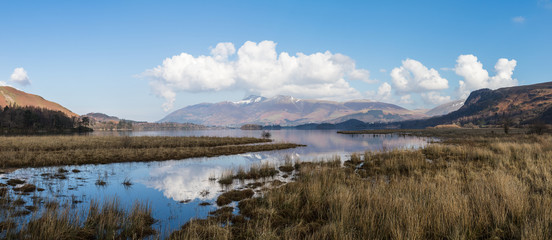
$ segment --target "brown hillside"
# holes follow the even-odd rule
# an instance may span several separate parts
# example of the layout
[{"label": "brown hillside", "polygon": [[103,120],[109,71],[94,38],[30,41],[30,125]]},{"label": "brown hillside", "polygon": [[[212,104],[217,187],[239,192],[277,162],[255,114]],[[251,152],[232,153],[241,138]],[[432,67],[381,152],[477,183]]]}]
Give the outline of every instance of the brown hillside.
[{"label": "brown hillside", "polygon": [[6,86],[0,86],[0,106],[8,106],[12,104],[15,104],[22,107],[27,106],[50,109],[48,110],[60,111],[64,113],[70,117],[78,117],[79,115],[72,112],[66,108],[57,103],[46,100],[40,96],[23,92],[12,87]]},{"label": "brown hillside", "polygon": [[488,89],[481,89],[472,92],[460,109],[445,115],[422,120],[403,121],[395,124],[395,127],[406,129],[411,128],[422,128],[444,124],[458,123],[460,124],[501,125],[509,122],[510,125],[519,126],[543,122],[547,124],[552,124],[552,82],[548,82],[537,84],[502,88],[494,90]]}]

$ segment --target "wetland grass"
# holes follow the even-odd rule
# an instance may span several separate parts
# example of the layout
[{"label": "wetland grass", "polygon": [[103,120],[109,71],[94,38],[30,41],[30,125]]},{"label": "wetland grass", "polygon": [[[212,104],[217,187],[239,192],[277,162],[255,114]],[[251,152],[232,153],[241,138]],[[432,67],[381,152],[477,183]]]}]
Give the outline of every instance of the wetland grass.
[{"label": "wetland grass", "polygon": [[36,189],[37,189],[35,185],[31,184],[24,184],[24,185],[18,188],[14,188],[13,190],[19,192],[28,193],[36,191]]},{"label": "wetland grass", "polygon": [[[238,154],[248,152],[266,151],[298,147],[302,145],[287,143],[268,143],[272,140],[243,137],[239,138],[229,137],[105,137],[83,136],[35,136],[15,137],[0,136],[0,143],[2,150],[0,154],[0,169],[23,167],[34,167],[68,165],[95,164],[101,164],[123,162],[156,161],[197,157],[208,157]],[[67,174],[68,170],[60,168],[59,175]],[[267,143],[265,144],[252,144],[254,143]]]},{"label": "wetland grass", "polygon": [[30,220],[24,220],[19,217],[32,213],[38,210],[35,206],[23,206],[24,202],[17,202],[21,199],[17,199],[11,203],[8,208],[4,206],[0,211],[1,220],[0,223],[0,234],[7,239],[140,239],[157,234],[152,226],[155,222],[152,216],[151,209],[148,204],[138,203],[134,203],[131,208],[126,209],[122,207],[117,199],[107,201],[100,205],[97,201],[92,201],[88,209],[80,211],[73,208],[68,204],[61,206],[56,202],[47,201],[53,207],[45,207],[44,211],[38,212],[30,216]]},{"label": "wetland grass", "polygon": [[229,185],[233,183],[234,179],[243,180],[255,180],[263,178],[270,178],[275,176],[279,173],[275,166],[270,163],[266,162],[261,164],[251,164],[247,170],[240,166],[236,171],[228,170],[224,171],[218,181],[221,185]]},{"label": "wetland grass", "polygon": [[292,170],[295,170],[294,164],[292,163],[292,159],[288,156],[287,155],[284,161],[284,164],[278,167],[280,168],[277,168],[281,171],[289,174],[290,173],[294,171]]},{"label": "wetland grass", "polygon": [[218,183],[222,184],[223,185],[229,185],[233,183],[233,179],[234,179],[232,170],[227,170],[225,171],[224,171],[218,181]]},{"label": "wetland grass", "polygon": [[337,131],[338,133],[343,134],[362,134],[383,135],[388,134],[409,135],[427,137],[450,138],[457,139],[463,137],[498,137],[512,135],[524,135],[531,131],[531,129],[523,128],[511,128],[508,134],[505,133],[503,128],[427,128],[425,129],[382,129],[366,130],[344,131]]},{"label": "wetland grass", "polygon": [[132,183],[130,178],[126,177],[123,181],[122,183],[125,187],[129,187],[133,185],[133,183]]},{"label": "wetland grass", "polygon": [[243,190],[232,190],[225,192],[218,197],[216,201],[217,205],[219,206],[223,206],[228,204],[234,201],[240,201],[247,198],[251,198],[254,194],[254,191],[250,189],[247,189]]},{"label": "wetland grass", "polygon": [[274,165],[270,163],[266,162],[265,163],[259,164],[252,164],[246,172],[243,168],[239,168],[237,172],[233,177],[233,178],[241,180],[268,178],[273,177],[278,174],[278,171]]},{"label": "wetland grass", "polygon": [[221,214],[206,219],[190,221],[170,236],[174,239],[402,239],[552,239],[552,136],[521,135],[507,136],[473,136],[430,145],[419,150],[393,150],[352,155],[349,163],[342,166],[333,159],[325,163],[301,163],[296,181],[266,191],[260,197],[243,199],[238,204],[240,215]]}]

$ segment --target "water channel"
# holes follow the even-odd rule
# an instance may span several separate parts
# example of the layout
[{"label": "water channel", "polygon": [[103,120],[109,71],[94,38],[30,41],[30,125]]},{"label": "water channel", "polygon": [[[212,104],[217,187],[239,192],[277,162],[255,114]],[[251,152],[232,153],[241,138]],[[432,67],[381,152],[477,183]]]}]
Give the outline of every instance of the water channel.
[{"label": "water channel", "polygon": [[[217,196],[227,188],[212,180],[220,177],[223,172],[231,169],[269,162],[277,166],[283,163],[285,158],[298,159],[302,161],[311,161],[320,160],[338,155],[345,161],[351,153],[396,148],[419,148],[427,144],[431,139],[410,136],[388,135],[348,135],[338,134],[334,131],[314,130],[286,130],[270,130],[274,142],[288,142],[308,145],[300,148],[265,152],[250,153],[227,156],[194,158],[188,159],[151,162],[118,163],[114,164],[23,168],[10,173],[0,174],[1,183],[13,178],[23,179],[46,190],[22,197],[30,204],[33,197],[42,197],[70,203],[76,208],[87,209],[92,200],[102,201],[117,198],[122,205],[130,207],[136,201],[149,203],[153,209],[153,217],[158,220],[155,226],[158,231],[166,233],[178,228],[192,218],[201,218],[217,208],[215,202]],[[237,136],[260,137],[262,131],[250,130],[229,129],[225,130],[176,131],[112,132],[96,132],[92,135],[166,136]],[[65,179],[54,178],[50,177],[61,170],[60,168],[67,170]],[[127,179],[133,184],[127,187],[121,183]],[[290,180],[279,175],[275,178],[284,182]],[[99,179],[106,182],[102,187],[96,183]],[[202,202],[214,203],[212,205],[200,206]],[[235,183],[232,188],[240,187],[240,182]]]}]

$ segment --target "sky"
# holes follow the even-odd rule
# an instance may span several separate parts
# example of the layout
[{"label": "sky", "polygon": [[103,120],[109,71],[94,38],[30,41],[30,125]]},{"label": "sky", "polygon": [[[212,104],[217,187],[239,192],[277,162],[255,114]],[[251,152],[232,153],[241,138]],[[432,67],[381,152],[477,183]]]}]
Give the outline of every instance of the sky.
[{"label": "sky", "polygon": [[446,102],[467,97],[470,91],[482,88],[496,88],[552,81],[551,61],[552,51],[552,0],[498,1],[321,1],[137,1],[29,1],[0,1],[0,84],[11,86],[61,104],[78,114],[98,112],[133,120],[156,121],[173,111],[186,106],[204,102],[237,101],[252,94],[264,96],[289,95],[297,98],[345,101],[355,99],[367,99],[392,103],[411,109],[430,108]]}]

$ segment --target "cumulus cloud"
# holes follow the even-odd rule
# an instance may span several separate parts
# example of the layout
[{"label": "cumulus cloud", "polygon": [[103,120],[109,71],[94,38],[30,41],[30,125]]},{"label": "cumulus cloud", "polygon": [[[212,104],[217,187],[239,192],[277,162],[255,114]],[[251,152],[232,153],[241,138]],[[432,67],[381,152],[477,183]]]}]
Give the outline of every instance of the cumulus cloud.
[{"label": "cumulus cloud", "polygon": [[23,69],[25,68],[15,68],[13,72],[10,77],[10,81],[23,85],[29,85],[30,83],[30,81],[27,72]]},{"label": "cumulus cloud", "polygon": [[268,97],[279,95],[290,95],[303,98],[338,99],[348,98],[352,99],[361,97],[360,93],[349,85],[348,80],[360,80],[372,83],[368,70],[356,68],[355,61],[349,57],[338,53],[334,54],[328,51],[309,54],[297,53],[293,56],[286,52],[276,53],[276,43],[271,41],[263,41],[258,43],[247,41],[236,51],[233,43],[218,43],[209,56],[194,56],[184,53],[165,59],[162,64],[152,69],[147,70],[141,75],[150,79],[150,84],[154,93],[166,100],[163,106],[165,110],[171,109],[175,100],[177,92],[184,91],[193,92],[231,90],[243,90],[250,94],[256,94]]},{"label": "cumulus cloud", "polygon": [[377,81],[370,79],[370,74],[368,70],[362,69],[355,69],[350,73],[348,75],[349,79],[354,80],[359,80],[363,81],[367,83],[374,83]]},{"label": "cumulus cloud", "polygon": [[412,104],[413,102],[412,98],[410,94],[406,94],[408,95],[404,95],[400,97],[400,103],[405,104]]},{"label": "cumulus cloud", "polygon": [[383,100],[388,100],[391,95],[391,91],[392,89],[391,85],[386,82],[384,82],[379,86],[377,91],[377,95],[380,101]]},{"label": "cumulus cloud", "polygon": [[470,54],[468,55],[460,55],[457,60],[455,71],[457,75],[462,76],[464,80],[459,81],[459,94],[460,98],[466,98],[471,91],[483,88],[498,89],[496,88],[514,86],[518,84],[517,79],[512,78],[513,72],[518,62],[514,59],[510,60],[504,58],[500,58],[495,65],[496,76],[490,77],[488,71],[484,69],[482,64],[476,56]]},{"label": "cumulus cloud", "polygon": [[235,53],[235,48],[233,44],[229,42],[224,42],[216,44],[216,47],[211,50],[211,54],[215,59],[220,60],[226,60],[227,58]]},{"label": "cumulus cloud", "polygon": [[423,93],[421,94],[423,101],[429,104],[440,105],[451,101],[451,97],[449,96],[441,96],[440,92],[432,91],[431,92]]},{"label": "cumulus cloud", "polygon": [[517,16],[513,18],[512,17],[512,21],[515,23],[524,23],[526,19],[522,16]]},{"label": "cumulus cloud", "polygon": [[398,92],[406,93],[417,92],[417,93],[435,90],[448,89],[448,80],[440,76],[437,70],[431,68],[430,70],[418,61],[411,59],[407,59],[402,62],[402,66],[397,68],[392,69],[391,74],[393,85]]}]

